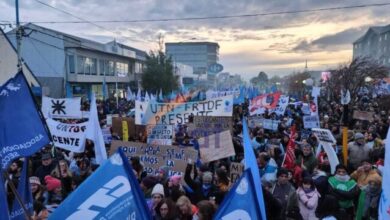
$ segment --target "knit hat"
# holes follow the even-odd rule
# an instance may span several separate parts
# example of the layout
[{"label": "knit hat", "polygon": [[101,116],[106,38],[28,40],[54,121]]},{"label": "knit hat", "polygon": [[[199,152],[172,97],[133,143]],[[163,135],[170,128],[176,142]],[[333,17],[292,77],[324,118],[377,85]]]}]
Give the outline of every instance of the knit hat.
[{"label": "knit hat", "polygon": [[357,140],[360,139],[364,139],[364,135],[361,133],[356,133],[354,137],[356,141]]},{"label": "knit hat", "polygon": [[210,171],[207,171],[203,173],[203,177],[202,178],[203,182],[211,182],[212,180],[213,175],[212,174]]},{"label": "knit hat", "polygon": [[158,181],[156,177],[154,176],[146,176],[146,177],[142,179],[142,184],[148,189],[153,187]]},{"label": "knit hat", "polygon": [[38,177],[34,176],[32,176],[29,178],[30,184],[34,184],[41,185],[41,183]]},{"label": "knit hat", "polygon": [[151,195],[153,196],[155,194],[159,194],[163,196],[163,197],[165,196],[164,192],[164,188],[163,185],[158,183],[159,184],[156,184],[153,188]]},{"label": "knit hat", "polygon": [[179,175],[172,175],[174,176],[170,177],[170,181],[171,181],[173,185],[179,185],[181,181],[181,176]]},{"label": "knit hat", "polygon": [[46,177],[45,175],[45,180],[47,189],[48,191],[52,191],[57,188],[61,187],[61,181],[56,178],[55,178],[51,176],[47,175]]}]

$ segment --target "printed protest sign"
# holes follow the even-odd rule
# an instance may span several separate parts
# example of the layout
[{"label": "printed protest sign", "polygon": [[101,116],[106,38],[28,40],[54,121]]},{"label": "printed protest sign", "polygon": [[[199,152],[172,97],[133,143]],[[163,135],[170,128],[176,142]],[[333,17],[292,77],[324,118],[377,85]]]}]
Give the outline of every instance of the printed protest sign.
[{"label": "printed protest sign", "polygon": [[201,160],[203,162],[209,162],[228,157],[233,156],[235,155],[235,151],[234,148],[230,131],[229,132],[228,130],[223,132],[205,137],[203,137],[198,140],[200,152]]},{"label": "printed protest sign", "polygon": [[49,128],[52,138],[52,140],[55,146],[74,152],[84,152],[85,142],[85,137],[86,139],[85,133],[86,127],[88,122],[73,124],[63,123],[54,120],[50,118],[46,118],[46,122]]},{"label": "printed protest sign", "polygon": [[240,95],[240,91],[238,90],[231,90],[227,91],[207,91],[206,94],[206,98],[209,99],[217,98],[219,97],[231,95],[238,96]]},{"label": "printed protest sign", "polygon": [[137,125],[156,124],[171,124],[169,125],[185,124],[189,122],[189,117],[191,114],[195,116],[232,116],[233,106],[233,96],[229,95],[213,99],[195,102],[171,103],[160,103],[151,101],[149,102],[136,101],[135,121]]},{"label": "printed protest sign", "polygon": [[235,162],[232,162],[230,165],[230,180],[232,184],[233,184],[239,179],[243,172],[244,168],[244,164]]},{"label": "printed protest sign", "polygon": [[261,127],[263,126],[263,122],[264,118],[259,116],[255,116],[253,117],[249,117],[248,120],[248,127],[253,128],[257,127]]},{"label": "printed protest sign", "polygon": [[183,175],[189,159],[193,161],[197,161],[198,156],[198,152],[192,148],[184,148],[176,146],[153,145],[144,143],[134,142],[112,141],[110,153],[116,152],[117,148],[121,147],[123,151],[130,161],[130,158],[136,156],[140,157],[140,162],[142,162],[144,166],[144,170],[149,174],[155,175],[160,167],[164,166],[168,166],[170,169],[169,175],[171,176],[175,174]]},{"label": "printed protest sign", "polygon": [[56,99],[43,96],[42,99],[42,105],[41,109],[43,114],[45,118],[73,118],[78,119],[83,117],[81,110],[81,99],[80,97],[74,98],[70,98]]},{"label": "printed protest sign", "polygon": [[271,113],[273,112],[277,114],[278,115],[284,115],[286,109],[289,103],[289,96],[281,96],[279,99],[278,105],[277,105],[275,109],[271,109],[270,112]]},{"label": "printed protest sign", "polygon": [[310,115],[306,115],[304,116],[303,117],[303,121],[305,130],[306,129],[315,128],[319,128],[320,126],[319,119],[318,115],[314,115],[308,116]]},{"label": "printed protest sign", "polygon": [[312,132],[317,138],[320,142],[324,142],[334,144],[336,143],[336,141],[331,132],[329,129],[312,128]]},{"label": "printed protest sign", "polygon": [[368,121],[373,121],[374,117],[373,118],[374,114],[373,112],[361,111],[356,111],[356,109],[353,113],[353,119],[363,120]]},{"label": "printed protest sign", "polygon": [[189,136],[197,138],[198,137],[203,137],[222,132],[223,131],[228,130],[232,132],[233,131],[232,118],[233,117],[229,117],[207,116],[194,116],[193,123],[191,123],[187,124],[187,132]]},{"label": "printed protest sign", "polygon": [[263,128],[266,129],[274,131],[277,131],[279,123],[281,122],[278,120],[267,119],[263,119]]},{"label": "printed protest sign", "polygon": [[173,131],[173,125],[147,125],[146,128],[147,138],[147,142],[148,144],[165,145],[172,145]]}]

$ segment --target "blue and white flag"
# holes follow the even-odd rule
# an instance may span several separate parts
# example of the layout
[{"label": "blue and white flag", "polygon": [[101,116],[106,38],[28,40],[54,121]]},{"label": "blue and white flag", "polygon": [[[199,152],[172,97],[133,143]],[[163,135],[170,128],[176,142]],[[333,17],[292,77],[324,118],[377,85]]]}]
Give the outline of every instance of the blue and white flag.
[{"label": "blue and white flag", "polygon": [[[27,211],[29,216],[32,216],[33,212],[33,200],[29,181],[28,174],[28,158],[25,158],[25,159],[21,173],[21,177],[20,177],[17,189],[17,191],[21,198]],[[10,219],[15,220],[25,220],[25,214],[23,209],[17,200],[18,199],[14,199],[13,205],[10,214]]]},{"label": "blue and white flag", "polygon": [[49,218],[53,220],[61,219],[74,220],[107,219],[151,219],[144,196],[141,192],[138,182],[127,159],[120,149],[115,153],[88,178],[70,195],[62,203]]},{"label": "blue and white flag", "polygon": [[[379,219],[390,219],[390,173],[386,170],[390,170],[390,150],[386,150],[385,153],[385,157],[383,171],[382,190],[382,194],[380,199],[379,212]],[[390,130],[389,128],[387,135],[385,143],[385,149],[390,149]]]},{"label": "blue and white flag", "polygon": [[254,183],[252,173],[250,169],[246,169],[240,178],[235,185],[229,192],[220,206],[214,218],[214,219],[219,220],[238,220],[236,219],[245,220],[251,220],[264,219],[261,214],[260,207],[256,197],[256,187]]},{"label": "blue and white flag", "polygon": [[134,100],[133,94],[130,88],[131,87],[127,87],[127,92],[126,99],[127,101],[131,101]]},{"label": "blue and white flag", "polygon": [[260,173],[258,167],[256,158],[254,154],[253,148],[251,145],[251,140],[249,136],[248,126],[247,125],[246,118],[243,118],[243,133],[244,153],[245,165],[245,169],[250,169],[251,172],[253,177],[254,182],[256,185],[255,189],[257,202],[260,208],[261,215],[261,219],[266,220],[266,214],[263,195],[262,191]]},{"label": "blue and white flag", "polygon": [[159,100],[159,101],[163,101],[163,95],[162,90],[160,87]]},{"label": "blue and white flag", "polygon": [[141,96],[141,90],[139,87],[138,89],[136,97],[136,100],[141,101],[142,97]]},{"label": "blue and white flag", "polygon": [[1,173],[0,178],[0,219],[9,219],[9,213],[8,209],[7,194],[5,188],[5,184],[3,179],[3,175]]},{"label": "blue and white flag", "polygon": [[49,143],[49,137],[31,94],[27,83],[22,72],[19,72],[16,76],[8,81],[2,86],[0,88],[0,151],[1,169],[7,169],[8,165],[16,158],[32,155],[33,154],[45,145]]}]

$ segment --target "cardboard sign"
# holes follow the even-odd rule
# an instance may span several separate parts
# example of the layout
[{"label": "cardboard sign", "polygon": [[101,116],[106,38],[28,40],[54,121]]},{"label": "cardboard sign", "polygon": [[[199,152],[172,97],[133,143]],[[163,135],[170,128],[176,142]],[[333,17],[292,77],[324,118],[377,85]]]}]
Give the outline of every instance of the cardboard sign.
[{"label": "cardboard sign", "polygon": [[174,132],[173,131],[173,125],[148,125],[146,126],[147,140],[148,145],[149,144],[162,145],[172,145],[172,140]]},{"label": "cardboard sign", "polygon": [[228,130],[223,132],[205,137],[203,137],[198,140],[200,152],[200,154],[202,162],[208,162],[217,160],[235,155],[235,152],[230,131],[229,132]]},{"label": "cardboard sign", "polygon": [[[113,117],[112,120],[112,133],[119,136],[122,140],[134,139],[136,137],[138,129],[135,124],[134,119],[129,117]],[[126,134],[124,136],[124,131],[126,132],[127,129],[127,137]]]},{"label": "cardboard sign", "polygon": [[334,144],[336,143],[336,141],[331,132],[329,129],[312,128],[312,132],[317,138],[320,142],[324,142]]},{"label": "cardboard sign", "polygon": [[88,122],[73,124],[63,123],[54,120],[50,118],[47,118],[46,121],[50,131],[54,145],[57,147],[74,152],[84,152],[85,146],[85,140],[86,138],[85,133],[86,127]]},{"label": "cardboard sign", "polygon": [[314,115],[310,116],[307,115],[303,116],[303,121],[305,130],[306,129],[315,128],[319,128],[320,126],[319,119],[318,115]]},{"label": "cardboard sign", "polygon": [[196,161],[198,156],[198,152],[192,148],[184,148],[176,146],[152,145],[143,143],[135,142],[112,141],[110,150],[110,154],[115,153],[117,148],[121,147],[123,151],[130,161],[130,158],[136,156],[140,157],[140,162],[142,162],[144,166],[144,170],[149,174],[154,175],[157,173],[159,168],[163,166],[168,166],[170,170],[169,176],[176,175],[174,174],[184,175],[185,169],[187,165],[189,159]]},{"label": "cardboard sign", "polygon": [[368,121],[373,121],[374,117],[374,113],[373,112],[361,111],[356,111],[356,109],[353,113],[353,119],[363,120]]},{"label": "cardboard sign", "polygon": [[206,116],[195,116],[193,122],[194,123],[189,123],[187,126],[187,132],[189,136],[196,138],[201,137],[205,137],[214,134],[219,133],[223,131],[228,130],[233,133],[233,128],[232,117],[228,117]]},{"label": "cardboard sign", "polygon": [[149,102],[136,101],[135,121],[137,125],[156,124],[171,124],[169,125],[185,124],[189,122],[189,117],[191,114],[195,116],[232,116],[233,108],[233,96],[232,95],[228,96],[225,96],[218,98],[195,102],[171,103],[160,103],[151,101]]},{"label": "cardboard sign", "polygon": [[232,162],[230,165],[230,180],[233,185],[238,179],[239,179],[242,174],[244,169],[244,165],[242,163]]}]

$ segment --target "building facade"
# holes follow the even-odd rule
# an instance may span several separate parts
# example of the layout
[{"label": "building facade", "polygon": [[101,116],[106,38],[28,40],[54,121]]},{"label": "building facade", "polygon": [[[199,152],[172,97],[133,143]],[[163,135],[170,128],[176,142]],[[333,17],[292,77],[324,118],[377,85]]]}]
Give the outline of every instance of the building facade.
[{"label": "building facade", "polygon": [[364,57],[368,57],[378,61],[383,65],[390,66],[390,25],[382,26],[370,27],[365,34],[353,43],[353,58]]},{"label": "building facade", "polygon": [[210,65],[219,62],[219,46],[217,43],[209,42],[179,42],[177,43],[166,43],[165,46],[166,54],[171,57],[173,62],[176,62],[192,66],[194,74],[207,74],[207,70]]},{"label": "building facade", "polygon": [[[137,85],[137,75],[142,74],[146,53],[140,50],[112,41],[105,44],[81,38],[46,28],[33,24],[28,24],[24,26],[25,37],[23,37],[21,53],[24,60],[30,67],[37,78],[43,89],[43,95],[57,98],[62,97],[89,96],[93,91],[97,96],[97,98],[107,98],[113,96],[118,96],[123,97],[126,92],[127,87],[131,85]],[[15,36],[15,30],[6,33],[15,46],[16,41]]]}]

